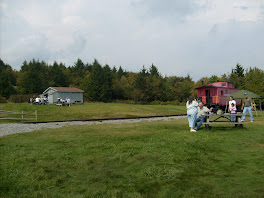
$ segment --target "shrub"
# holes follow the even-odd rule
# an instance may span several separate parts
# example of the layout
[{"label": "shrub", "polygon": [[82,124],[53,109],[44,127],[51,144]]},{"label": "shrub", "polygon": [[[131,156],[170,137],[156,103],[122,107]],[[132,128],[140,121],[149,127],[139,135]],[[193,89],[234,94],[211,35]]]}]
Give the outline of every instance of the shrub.
[{"label": "shrub", "polygon": [[157,100],[150,102],[151,105],[159,105],[161,102]]},{"label": "shrub", "polygon": [[139,104],[146,105],[144,104],[155,105],[175,105],[184,106],[185,104],[186,103],[181,103],[178,101],[177,100],[173,101],[161,101],[157,100],[150,102],[137,102],[133,100],[117,100],[114,102],[122,104]]},{"label": "shrub", "polygon": [[0,103],[6,103],[6,98],[1,96],[0,97]]},{"label": "shrub", "polygon": [[177,101],[154,101],[150,103],[152,104],[157,105],[161,104],[159,105],[180,105],[180,102],[176,100]]},{"label": "shrub", "polygon": [[133,100],[117,100],[114,102],[121,104],[135,104],[137,103]]},{"label": "shrub", "polygon": [[33,96],[33,95],[37,96],[38,94],[17,94],[15,95],[11,95],[9,99],[10,102],[17,103],[23,103],[30,102],[30,98],[34,97]]}]

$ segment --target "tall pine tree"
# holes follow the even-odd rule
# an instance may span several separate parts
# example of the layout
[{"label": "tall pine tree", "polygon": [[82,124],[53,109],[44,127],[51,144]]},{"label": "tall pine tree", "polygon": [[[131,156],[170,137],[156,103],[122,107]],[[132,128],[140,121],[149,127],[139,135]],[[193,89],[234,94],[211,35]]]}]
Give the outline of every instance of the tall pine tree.
[{"label": "tall pine tree", "polygon": [[87,96],[89,100],[94,101],[103,101],[103,84],[104,80],[103,69],[96,59],[95,59],[93,64],[92,65],[92,70],[90,75],[89,76],[85,90]]},{"label": "tall pine tree", "polygon": [[21,75],[19,76],[18,83],[19,89],[21,93],[27,93],[25,94],[35,93],[41,93],[49,86],[48,71],[48,67],[46,63],[44,62],[37,61],[34,59],[28,63],[25,60],[22,66],[20,71]]},{"label": "tall pine tree", "polygon": [[6,65],[0,58],[0,96],[5,97],[7,99],[8,99],[10,95],[15,93],[16,91],[13,85],[15,82],[15,76],[14,76],[12,68],[8,65]]}]

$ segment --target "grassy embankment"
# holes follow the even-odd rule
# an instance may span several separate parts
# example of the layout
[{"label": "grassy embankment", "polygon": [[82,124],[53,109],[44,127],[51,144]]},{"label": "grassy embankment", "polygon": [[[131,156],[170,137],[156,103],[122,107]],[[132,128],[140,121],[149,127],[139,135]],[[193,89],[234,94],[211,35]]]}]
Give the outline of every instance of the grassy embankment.
[{"label": "grassy embankment", "polygon": [[[26,103],[24,104],[0,104],[0,110],[12,111],[21,113],[22,111],[32,113],[37,109],[38,115],[38,121],[68,120],[77,120],[97,118],[112,118],[123,117],[144,116],[167,115],[181,114],[186,113],[185,106],[167,105],[131,105],[127,104],[107,103],[86,103],[83,105],[72,105],[71,107],[51,105],[31,105]],[[0,114],[0,116],[9,117],[14,117],[21,118],[21,115],[6,115]],[[34,115],[26,115],[25,118],[34,118]],[[1,122],[6,122],[8,121],[0,121]],[[11,122],[10,119],[8,122]]]},{"label": "grassy embankment", "polygon": [[252,197],[264,197],[264,140],[263,129],[264,121],[263,117],[255,117],[255,122],[247,124],[243,129],[226,126],[215,126],[209,131],[203,129],[196,133],[190,133],[185,119],[174,121],[160,121],[151,123],[147,122],[117,125],[112,124],[85,126],[71,126],[58,129],[47,129],[30,133],[10,135],[0,138],[0,197]]}]

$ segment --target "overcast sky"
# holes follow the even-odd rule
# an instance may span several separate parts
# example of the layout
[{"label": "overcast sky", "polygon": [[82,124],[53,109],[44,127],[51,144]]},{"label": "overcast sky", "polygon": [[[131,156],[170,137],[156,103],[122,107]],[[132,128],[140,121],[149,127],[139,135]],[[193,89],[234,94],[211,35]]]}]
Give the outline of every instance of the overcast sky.
[{"label": "overcast sky", "polygon": [[52,64],[54,60],[65,63],[67,67],[74,64],[79,57],[85,63],[92,63],[95,57],[103,65],[107,64],[111,67],[120,65],[127,71],[139,72],[144,64],[147,69],[152,63],[156,65],[163,76],[168,75],[185,76],[189,74],[195,81],[202,77],[230,73],[238,62],[246,68],[252,66],[264,69],[264,0],[0,0],[0,58],[18,71],[24,60],[40,59]]}]

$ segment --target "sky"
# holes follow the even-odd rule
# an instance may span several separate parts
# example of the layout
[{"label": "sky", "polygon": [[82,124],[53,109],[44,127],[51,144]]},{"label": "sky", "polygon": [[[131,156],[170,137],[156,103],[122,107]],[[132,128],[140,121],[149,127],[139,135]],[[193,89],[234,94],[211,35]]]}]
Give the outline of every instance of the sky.
[{"label": "sky", "polygon": [[66,66],[73,66],[79,57],[84,63],[92,63],[96,58],[103,67],[106,63],[111,67],[122,67],[125,71],[139,72],[143,66],[148,69],[153,62],[163,76],[185,76],[190,75],[195,81],[203,77],[215,75],[220,76],[225,73],[229,74],[238,62],[245,68],[253,67],[264,68],[264,0],[44,0],[0,0],[0,58],[15,69],[19,70],[24,60],[30,61],[34,58],[51,64],[55,61],[65,63]]}]

